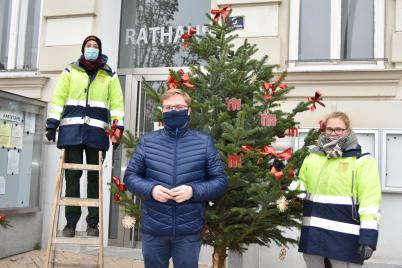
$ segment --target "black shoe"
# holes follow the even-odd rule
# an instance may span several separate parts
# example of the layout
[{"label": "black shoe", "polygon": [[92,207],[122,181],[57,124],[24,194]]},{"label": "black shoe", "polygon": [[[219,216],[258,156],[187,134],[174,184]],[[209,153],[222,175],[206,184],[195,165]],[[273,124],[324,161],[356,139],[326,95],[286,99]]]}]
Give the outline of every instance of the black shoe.
[{"label": "black shoe", "polygon": [[63,236],[66,237],[73,237],[75,236],[75,232],[76,226],[77,225],[73,224],[70,223],[66,225],[63,230]]},{"label": "black shoe", "polygon": [[96,223],[94,224],[88,224],[87,228],[86,232],[87,230],[87,236],[93,236],[98,237],[99,235],[98,224]]}]

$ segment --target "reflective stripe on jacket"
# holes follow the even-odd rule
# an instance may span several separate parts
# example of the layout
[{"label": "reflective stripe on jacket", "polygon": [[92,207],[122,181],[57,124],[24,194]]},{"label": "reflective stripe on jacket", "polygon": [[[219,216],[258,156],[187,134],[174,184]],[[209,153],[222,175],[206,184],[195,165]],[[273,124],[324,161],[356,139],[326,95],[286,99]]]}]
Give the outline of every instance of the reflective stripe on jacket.
[{"label": "reflective stripe on jacket", "polygon": [[[189,129],[184,129],[176,134],[174,130],[170,130],[166,128],[144,135],[141,139],[127,167],[124,177],[124,182],[128,190],[143,198],[141,232],[158,236],[173,236],[180,235],[201,234],[204,223],[205,202],[220,197],[226,191],[228,183],[217,151],[211,138],[206,134]],[[161,185],[169,189],[183,185],[190,185],[194,191],[191,199],[181,203],[170,200],[165,203],[158,202],[152,198],[152,190],[155,185]]]},{"label": "reflective stripe on jacket", "polygon": [[376,248],[378,233],[378,226],[380,218],[379,210],[381,199],[381,190],[379,173],[376,160],[368,154],[361,154],[360,145],[358,150],[351,154],[344,154],[344,158],[328,159],[325,155],[312,152],[304,161],[298,177],[304,182],[307,192],[307,196],[304,202],[303,221],[299,247],[300,252],[323,256],[342,261],[356,263],[360,263],[360,257],[357,251],[359,245],[364,244]]},{"label": "reflective stripe on jacket", "polygon": [[98,71],[96,75],[92,81],[84,69],[79,66],[78,63],[72,63],[62,73],[59,78],[51,101],[48,110],[47,128],[59,128],[59,134],[57,147],[61,148],[65,146],[83,144],[96,149],[107,150],[109,146],[109,140],[105,130],[114,119],[118,120],[117,127],[124,131],[123,123],[124,109],[123,95],[117,75],[111,71],[110,67],[106,65]]}]

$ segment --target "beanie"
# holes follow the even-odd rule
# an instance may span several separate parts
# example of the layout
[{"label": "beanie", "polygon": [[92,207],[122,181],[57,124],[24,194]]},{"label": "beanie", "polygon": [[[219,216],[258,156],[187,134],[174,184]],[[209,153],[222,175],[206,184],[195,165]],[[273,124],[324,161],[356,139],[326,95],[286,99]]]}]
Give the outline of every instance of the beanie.
[{"label": "beanie", "polygon": [[91,40],[95,41],[98,44],[99,48],[99,55],[103,54],[102,53],[102,45],[101,41],[98,37],[94,35],[89,35],[91,36],[87,36],[84,40],[82,45],[82,49],[81,50],[82,54],[84,54],[84,49],[87,42]]}]

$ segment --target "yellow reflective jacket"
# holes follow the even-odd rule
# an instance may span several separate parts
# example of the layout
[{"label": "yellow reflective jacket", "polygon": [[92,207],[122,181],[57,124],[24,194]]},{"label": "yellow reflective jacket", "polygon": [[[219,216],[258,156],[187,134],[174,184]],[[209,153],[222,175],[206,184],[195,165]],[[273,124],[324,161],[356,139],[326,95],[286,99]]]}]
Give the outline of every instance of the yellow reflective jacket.
[{"label": "yellow reflective jacket", "polygon": [[360,257],[357,251],[359,244],[368,245],[375,249],[378,236],[378,226],[380,218],[379,210],[381,199],[381,189],[380,178],[376,160],[367,153],[362,153],[360,145],[355,149],[345,152],[341,158],[329,159],[323,153],[311,152],[304,161],[299,174],[299,178],[304,184],[307,194],[304,204],[302,229],[299,246],[299,251],[306,253],[329,257],[337,260],[355,263],[360,263]]},{"label": "yellow reflective jacket", "polygon": [[69,65],[61,74],[59,78],[51,101],[48,110],[47,128],[59,129],[59,134],[57,144],[58,149],[70,145],[76,145],[83,144],[96,149],[107,150],[109,146],[109,140],[105,131],[113,120],[117,119],[117,126],[123,132],[124,105],[123,96],[118,77],[111,69],[108,65],[104,64],[93,77],[89,76],[86,71],[76,62]]}]

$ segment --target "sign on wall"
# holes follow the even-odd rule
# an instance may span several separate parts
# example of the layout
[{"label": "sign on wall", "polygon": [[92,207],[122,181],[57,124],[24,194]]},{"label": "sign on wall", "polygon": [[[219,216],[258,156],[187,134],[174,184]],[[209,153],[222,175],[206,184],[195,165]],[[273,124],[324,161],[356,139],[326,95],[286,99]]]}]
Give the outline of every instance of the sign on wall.
[{"label": "sign on wall", "polygon": [[210,1],[190,0],[167,0],[163,1],[155,0],[122,0],[122,7],[120,34],[119,57],[119,68],[171,67],[187,65],[195,59],[188,55],[188,51],[182,45],[181,35],[188,31],[190,27],[197,28],[197,34],[204,35],[207,31],[207,27],[203,26],[208,22],[206,15],[209,11],[211,7]]}]

